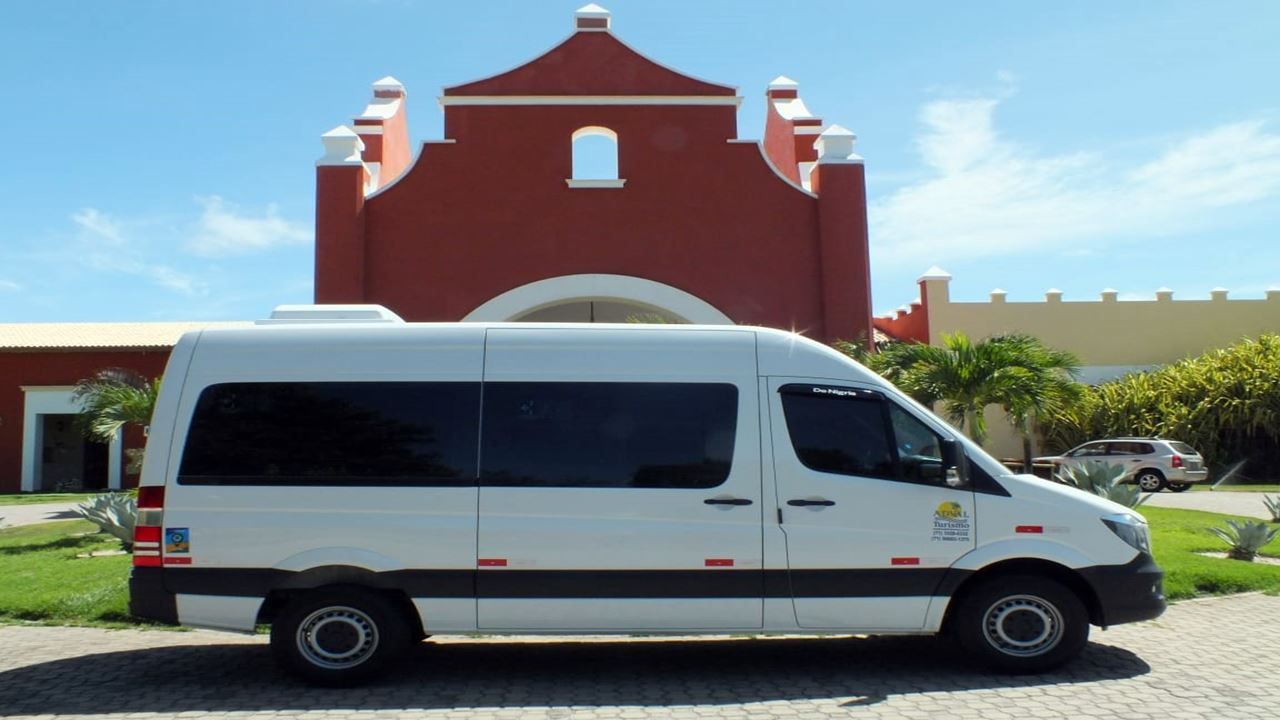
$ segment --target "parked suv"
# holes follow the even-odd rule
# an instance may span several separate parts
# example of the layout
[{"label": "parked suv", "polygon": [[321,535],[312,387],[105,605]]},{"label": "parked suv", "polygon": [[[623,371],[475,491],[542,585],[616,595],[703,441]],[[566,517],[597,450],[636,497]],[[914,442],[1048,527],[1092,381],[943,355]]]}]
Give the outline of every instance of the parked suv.
[{"label": "parked suv", "polygon": [[1055,474],[1058,468],[1080,466],[1090,461],[1121,465],[1126,467],[1122,482],[1135,482],[1146,492],[1157,492],[1166,487],[1175,492],[1187,491],[1193,484],[1207,482],[1208,474],[1201,455],[1188,444],[1174,440],[1159,438],[1117,438],[1089,442],[1076,447],[1062,455],[1036,458],[1036,463],[1053,463]]}]

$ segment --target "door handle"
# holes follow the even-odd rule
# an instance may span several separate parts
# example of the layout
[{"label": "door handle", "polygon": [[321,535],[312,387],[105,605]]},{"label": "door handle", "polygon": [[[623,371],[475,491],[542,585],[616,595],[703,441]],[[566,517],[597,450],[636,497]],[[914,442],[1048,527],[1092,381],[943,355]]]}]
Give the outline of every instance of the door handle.
[{"label": "door handle", "polygon": [[824,499],[820,500],[793,499],[786,502],[791,506],[833,506],[837,503],[833,501]]},{"label": "door handle", "polygon": [[744,506],[753,504],[752,499],[742,498],[733,498],[709,498],[704,500],[704,503],[710,505],[723,505]]}]

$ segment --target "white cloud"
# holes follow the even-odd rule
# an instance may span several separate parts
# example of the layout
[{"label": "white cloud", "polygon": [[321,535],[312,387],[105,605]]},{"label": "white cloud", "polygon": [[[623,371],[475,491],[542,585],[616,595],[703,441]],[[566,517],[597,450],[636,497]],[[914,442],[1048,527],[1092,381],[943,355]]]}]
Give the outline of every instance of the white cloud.
[{"label": "white cloud", "polygon": [[0,292],[16,292],[22,290],[23,286],[10,280],[0,279]]},{"label": "white cloud", "polygon": [[105,240],[109,244],[118,246],[125,244],[122,228],[118,221],[103,213],[93,208],[84,208],[71,216],[72,221],[79,226],[90,236],[96,239]]},{"label": "white cloud", "polygon": [[92,270],[130,275],[144,278],[161,287],[186,295],[195,296],[207,293],[207,285],[191,275],[166,264],[153,261],[155,251],[146,240],[137,240],[138,227],[153,227],[155,223],[143,220],[124,221],[93,208],[85,208],[71,215],[71,219],[81,230],[77,245],[69,254],[73,261]]},{"label": "white cloud", "polygon": [[197,199],[205,208],[197,224],[195,233],[187,244],[187,249],[194,254],[207,257],[218,257],[251,253],[266,250],[277,246],[306,244],[312,240],[312,230],[280,218],[275,204],[268,205],[264,216],[256,217],[238,213],[236,207],[228,205],[219,195]]},{"label": "white cloud", "polygon": [[1280,137],[1257,120],[1223,125],[1173,144],[1152,160],[1133,167],[1112,167],[1100,153],[1081,152],[1044,154],[1001,137],[994,124],[995,111],[1009,93],[999,98],[943,100],[926,104],[919,115],[924,128],[916,144],[929,176],[899,189],[870,207],[873,249],[877,261],[892,266],[942,264],[951,259],[1045,250],[1081,252],[1116,239],[1140,240],[1177,231],[1192,223],[1203,223],[1209,210],[1252,202],[1280,194]]}]

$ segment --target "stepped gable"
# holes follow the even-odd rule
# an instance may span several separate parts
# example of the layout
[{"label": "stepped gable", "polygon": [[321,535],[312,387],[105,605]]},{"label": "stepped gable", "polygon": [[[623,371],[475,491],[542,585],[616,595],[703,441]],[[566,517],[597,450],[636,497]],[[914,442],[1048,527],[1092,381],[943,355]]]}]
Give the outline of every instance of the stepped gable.
[{"label": "stepped gable", "polygon": [[445,96],[558,96],[566,95],[647,96],[735,96],[736,88],[702,81],[679,73],[644,57],[608,32],[593,32],[580,30],[543,55],[523,65],[496,76],[444,89]]}]

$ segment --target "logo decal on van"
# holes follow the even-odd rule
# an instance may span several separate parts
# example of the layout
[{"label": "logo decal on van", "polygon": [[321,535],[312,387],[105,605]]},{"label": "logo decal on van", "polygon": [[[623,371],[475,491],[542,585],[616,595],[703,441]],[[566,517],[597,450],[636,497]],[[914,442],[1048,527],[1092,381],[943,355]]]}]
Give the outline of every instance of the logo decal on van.
[{"label": "logo decal on van", "polygon": [[940,542],[969,542],[971,538],[971,524],[969,516],[965,510],[959,503],[952,501],[945,501],[936,508],[933,519],[933,529],[931,541]]},{"label": "logo decal on van", "polygon": [[189,528],[169,528],[165,530],[165,546],[164,550],[165,554],[184,554],[190,552]]}]

